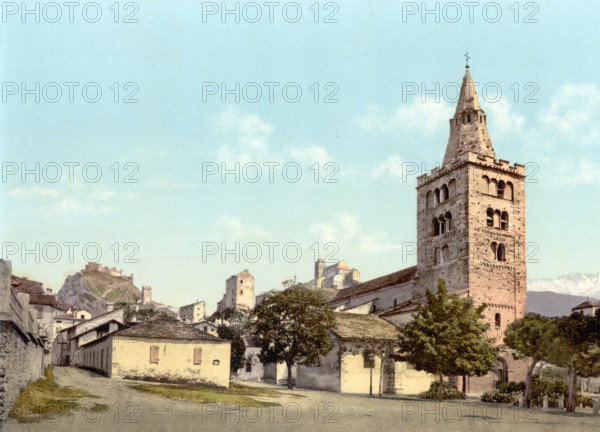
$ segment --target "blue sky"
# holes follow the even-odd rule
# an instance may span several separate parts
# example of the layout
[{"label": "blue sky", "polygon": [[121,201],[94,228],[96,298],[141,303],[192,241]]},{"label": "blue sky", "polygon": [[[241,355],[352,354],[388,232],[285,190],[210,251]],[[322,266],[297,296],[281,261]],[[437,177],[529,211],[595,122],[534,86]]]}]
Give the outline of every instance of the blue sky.
[{"label": "blue sky", "polygon": [[[41,1],[39,24],[34,16],[5,9],[0,30],[3,88],[0,118],[3,205],[0,210],[3,257],[12,260],[14,273],[29,276],[58,291],[66,275],[78,270],[100,249],[102,263],[134,273],[136,285],[152,285],[155,299],[177,306],[203,298],[211,311],[224,292],[226,278],[247,268],[255,275],[256,293],[279,287],[282,280],[295,276],[302,281],[311,280],[315,255],[344,259],[367,280],[416,263],[411,251],[416,238],[416,179],[412,168],[429,170],[443,159],[455,94],[452,89],[463,77],[467,52],[497,157],[527,165],[526,205],[529,278],[551,278],[571,272],[600,272],[597,242],[600,227],[594,222],[598,213],[600,84],[598,78],[600,5],[579,1],[576,6],[560,2],[497,2],[502,13],[496,23],[497,5],[482,1],[469,21],[469,9],[462,5],[460,20],[454,4],[439,3],[439,14],[421,15],[421,2],[321,2],[316,18],[314,2],[280,3],[269,23],[268,8],[259,2],[262,19],[252,24],[258,8],[247,2],[239,2],[240,17],[206,14],[198,2],[137,2],[136,7],[121,5],[117,22],[110,3],[101,3],[102,16],[94,24],[94,9],[75,9],[71,23],[65,6],[55,24],[56,10]],[[240,182],[230,173],[223,182],[219,175],[223,167],[234,170],[239,161]],[[235,89],[238,82],[240,100],[220,90]],[[222,249],[234,250],[237,242],[241,253],[221,256]],[[22,178],[23,167],[39,172]],[[259,166],[263,177],[251,183]],[[296,10],[303,12],[298,22],[292,23]],[[206,170],[217,167],[218,175],[208,175]],[[70,183],[68,167],[73,167],[74,181]],[[122,22],[129,13],[137,22]],[[40,253],[22,254],[24,248],[36,250]],[[63,175],[55,182],[57,165]]]}]

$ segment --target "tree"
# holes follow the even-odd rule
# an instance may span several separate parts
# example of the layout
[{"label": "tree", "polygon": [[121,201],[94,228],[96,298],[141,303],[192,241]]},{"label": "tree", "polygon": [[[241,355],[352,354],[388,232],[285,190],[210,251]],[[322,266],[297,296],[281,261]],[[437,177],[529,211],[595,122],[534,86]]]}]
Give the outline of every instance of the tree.
[{"label": "tree", "polygon": [[254,309],[253,315],[255,319],[252,325],[253,333],[256,341],[261,350],[259,357],[262,363],[274,362],[279,363],[286,362],[288,373],[287,389],[293,389],[292,374],[292,364],[311,366],[317,366],[321,364],[321,356],[326,355],[332,348],[327,329],[335,327],[335,320],[332,309],[326,304],[318,293],[305,288],[294,288],[282,292],[274,293]]},{"label": "tree", "polygon": [[246,345],[240,334],[239,330],[234,327],[222,325],[220,325],[217,329],[218,336],[223,339],[231,340],[230,369],[232,374],[237,372],[241,368],[243,367],[245,360],[245,355]]},{"label": "tree", "polygon": [[536,364],[545,358],[550,342],[551,331],[550,319],[534,313],[529,313],[521,318],[511,323],[506,329],[505,334],[504,343],[510,348],[516,351],[519,357],[531,357],[531,362],[528,368],[526,378],[524,399],[528,408],[530,407],[531,395],[531,385],[533,373]]},{"label": "tree", "polygon": [[576,380],[578,374],[582,376],[594,376],[599,371],[593,363],[600,354],[595,351],[594,346],[597,336],[594,332],[595,326],[594,318],[575,312],[570,316],[557,319],[552,322],[552,341],[549,345],[545,360],[556,365],[568,368],[569,376],[569,391],[567,403],[567,412],[575,412]]},{"label": "tree", "polygon": [[422,370],[437,375],[440,381],[438,398],[441,402],[443,395],[443,376],[475,375],[482,376],[492,369],[497,361],[497,349],[492,344],[494,340],[484,336],[490,324],[481,322],[486,304],[474,308],[472,299],[462,299],[454,294],[448,295],[444,281],[440,279],[437,286],[437,294],[433,294],[428,288],[426,292],[427,304],[423,305],[417,304],[417,311],[413,316],[413,320],[400,328],[400,359],[413,364],[417,370]]}]

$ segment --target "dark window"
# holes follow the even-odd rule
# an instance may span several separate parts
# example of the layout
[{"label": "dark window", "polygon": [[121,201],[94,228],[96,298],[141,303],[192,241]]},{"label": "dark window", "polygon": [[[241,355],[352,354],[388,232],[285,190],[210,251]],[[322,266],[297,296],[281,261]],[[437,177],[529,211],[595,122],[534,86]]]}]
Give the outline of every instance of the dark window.
[{"label": "dark window", "polygon": [[494,211],[490,208],[488,208],[486,213],[487,217],[486,221],[487,227],[493,227],[494,221],[493,222]]},{"label": "dark window", "polygon": [[250,358],[248,359],[247,360],[245,366],[245,371],[248,372],[252,372],[252,362]]},{"label": "dark window", "polygon": [[504,197],[505,183],[505,182],[501,180],[501,181],[498,182],[497,191],[497,195],[499,198],[503,198]]},{"label": "dark window", "polygon": [[363,358],[364,368],[374,368],[374,358],[373,354],[367,351],[363,352]]},{"label": "dark window", "polygon": [[498,313],[496,313],[495,316],[495,326],[497,327],[501,327],[501,315]]},{"label": "dark window", "polygon": [[505,250],[505,245],[501,243],[498,245],[497,252],[497,260],[500,261],[506,261]]},{"label": "dark window", "polygon": [[434,218],[433,221],[433,235],[436,236],[440,234],[439,223],[438,218]]},{"label": "dark window", "polygon": [[469,113],[467,117],[469,124],[471,121],[471,116]]},{"label": "dark window", "polygon": [[501,216],[501,229],[504,230],[508,230],[508,214],[507,212],[503,212]]},{"label": "dark window", "polygon": [[393,304],[394,307],[397,306],[397,299],[394,299]]}]

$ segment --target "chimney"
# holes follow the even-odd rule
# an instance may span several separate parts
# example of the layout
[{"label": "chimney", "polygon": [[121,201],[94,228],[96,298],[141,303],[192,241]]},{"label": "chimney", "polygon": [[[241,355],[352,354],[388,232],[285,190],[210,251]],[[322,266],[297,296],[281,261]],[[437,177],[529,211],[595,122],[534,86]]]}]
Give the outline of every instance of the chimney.
[{"label": "chimney", "polygon": [[48,295],[52,295],[52,289],[50,288],[46,288],[46,291]]}]

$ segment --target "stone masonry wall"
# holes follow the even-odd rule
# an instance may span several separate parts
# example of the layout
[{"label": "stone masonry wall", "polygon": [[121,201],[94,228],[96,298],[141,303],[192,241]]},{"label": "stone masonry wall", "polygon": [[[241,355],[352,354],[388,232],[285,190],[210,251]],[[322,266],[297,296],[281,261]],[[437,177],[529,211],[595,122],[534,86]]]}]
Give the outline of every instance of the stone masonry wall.
[{"label": "stone masonry wall", "polygon": [[21,388],[42,375],[44,364],[44,350],[42,341],[38,337],[39,330],[29,308],[29,295],[22,293],[15,295],[10,289],[10,282],[12,270],[11,263],[0,259],[0,426],[7,418],[11,408]]},{"label": "stone masonry wall", "polygon": [[43,368],[44,349],[27,338],[27,340],[16,330],[10,322],[0,322],[0,424],[5,421],[14,401],[20,392],[20,389],[41,376]]}]

